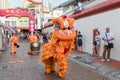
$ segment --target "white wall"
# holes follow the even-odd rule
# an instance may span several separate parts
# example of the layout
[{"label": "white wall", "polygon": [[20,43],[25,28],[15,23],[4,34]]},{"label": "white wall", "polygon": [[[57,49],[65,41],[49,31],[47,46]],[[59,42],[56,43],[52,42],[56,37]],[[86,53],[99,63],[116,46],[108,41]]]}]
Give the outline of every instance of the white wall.
[{"label": "white wall", "polygon": [[[80,30],[83,35],[83,50],[92,54],[92,46],[93,34],[93,30],[94,28],[98,28],[99,32],[100,30],[101,36],[104,34],[105,30],[106,27],[110,27],[112,33],[114,34],[115,38],[114,42],[115,48],[111,50],[111,58],[113,59],[120,60],[120,54],[119,56],[120,48],[119,50],[120,45],[119,40],[120,42],[120,34],[119,36],[120,32],[120,21],[119,23],[120,15],[120,9],[115,9],[117,10],[114,10],[106,12],[96,15],[80,19],[76,21],[74,25],[75,29]],[[100,54],[101,55],[102,55],[103,49],[103,42],[101,39]]]}]

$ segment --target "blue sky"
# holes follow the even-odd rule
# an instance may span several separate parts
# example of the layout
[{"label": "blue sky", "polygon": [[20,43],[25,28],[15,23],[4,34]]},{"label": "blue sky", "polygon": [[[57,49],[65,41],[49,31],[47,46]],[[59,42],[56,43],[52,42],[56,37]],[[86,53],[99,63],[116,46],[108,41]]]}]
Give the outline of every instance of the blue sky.
[{"label": "blue sky", "polygon": [[[12,8],[11,7],[13,8],[16,7],[22,7],[22,4],[24,0],[8,0],[8,7]],[[53,2],[52,3],[53,7],[54,7],[66,1],[69,1],[67,0],[48,0]],[[44,2],[45,4],[47,0],[43,0]],[[42,1],[40,0],[33,0],[36,1]]]}]

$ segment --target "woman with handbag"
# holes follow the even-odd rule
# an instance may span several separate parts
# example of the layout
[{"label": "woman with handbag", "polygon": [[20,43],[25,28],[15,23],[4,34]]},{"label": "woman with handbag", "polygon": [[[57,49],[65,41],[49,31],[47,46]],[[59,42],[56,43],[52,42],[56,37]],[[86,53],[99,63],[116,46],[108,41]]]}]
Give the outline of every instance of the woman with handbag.
[{"label": "woman with handbag", "polygon": [[99,56],[99,51],[101,38],[100,33],[98,30],[96,33],[95,39],[93,43],[93,56]]}]

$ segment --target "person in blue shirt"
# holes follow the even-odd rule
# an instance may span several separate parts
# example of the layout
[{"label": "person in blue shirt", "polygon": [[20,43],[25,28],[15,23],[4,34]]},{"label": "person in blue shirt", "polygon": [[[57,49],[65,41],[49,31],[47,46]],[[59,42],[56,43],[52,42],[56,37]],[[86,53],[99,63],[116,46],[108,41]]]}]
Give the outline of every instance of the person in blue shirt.
[{"label": "person in blue shirt", "polygon": [[80,53],[82,50],[82,39],[83,37],[80,31],[79,30],[77,37],[78,50]]}]

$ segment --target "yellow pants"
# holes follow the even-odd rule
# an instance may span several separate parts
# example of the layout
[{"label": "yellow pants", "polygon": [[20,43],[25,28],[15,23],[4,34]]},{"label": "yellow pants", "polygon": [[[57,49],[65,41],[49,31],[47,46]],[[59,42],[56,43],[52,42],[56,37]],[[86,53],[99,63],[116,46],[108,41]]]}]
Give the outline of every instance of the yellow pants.
[{"label": "yellow pants", "polygon": [[11,52],[14,53],[16,52],[16,47],[12,41],[11,48],[12,46]]}]

